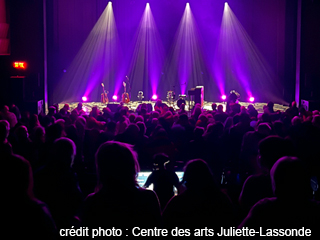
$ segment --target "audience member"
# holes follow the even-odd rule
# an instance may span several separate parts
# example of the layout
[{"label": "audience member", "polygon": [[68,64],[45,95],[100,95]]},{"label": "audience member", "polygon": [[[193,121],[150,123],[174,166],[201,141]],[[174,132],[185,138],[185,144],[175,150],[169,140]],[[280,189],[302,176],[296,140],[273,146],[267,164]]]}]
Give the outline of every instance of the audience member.
[{"label": "audience member", "polygon": [[167,205],[163,212],[163,221],[164,227],[171,229],[176,227],[181,228],[195,229],[196,228],[208,228],[217,229],[220,227],[228,227],[233,225],[234,217],[231,203],[227,195],[221,192],[219,188],[215,183],[211,171],[205,161],[198,159],[189,161],[185,166],[183,179],[182,181],[186,188],[186,190],[171,199]]},{"label": "audience member", "polygon": [[140,170],[136,152],[134,152],[131,146],[127,144],[118,142],[106,142],[100,146],[96,154],[97,173],[98,179],[98,184],[95,192],[91,194],[86,198],[81,215],[82,225],[91,228],[101,228],[106,229],[114,227],[119,228],[131,228],[139,226],[141,228],[152,228],[160,226],[160,209],[158,199],[154,192],[138,187],[137,180],[137,175]]},{"label": "audience member", "polygon": [[270,172],[273,192],[275,197],[262,199],[252,207],[248,215],[239,226],[239,228],[247,227],[257,229],[263,226],[266,229],[299,229],[303,228],[311,230],[312,237],[319,237],[320,211],[320,203],[309,199],[311,190],[310,185],[310,180],[306,166],[301,160],[291,157],[283,157],[275,163]]},{"label": "audience member", "polygon": [[28,161],[22,157],[17,155],[11,155],[2,159],[2,167],[10,172],[6,177],[5,181],[2,181],[1,189],[5,194],[2,204],[3,207],[1,216],[3,217],[2,230],[3,234],[9,238],[13,237],[19,239],[27,238],[30,239],[55,239],[59,236],[53,219],[45,203],[42,202],[33,196],[33,177],[31,167]]},{"label": "audience member", "polygon": [[159,199],[161,209],[165,209],[164,208],[168,202],[174,195],[174,186],[177,190],[179,185],[179,181],[178,177],[175,172],[166,169],[165,165],[170,161],[168,157],[164,154],[156,154],[154,157],[154,169],[152,173],[151,173],[145,183],[144,187],[147,188],[152,184],[153,184],[153,189],[156,193]]}]

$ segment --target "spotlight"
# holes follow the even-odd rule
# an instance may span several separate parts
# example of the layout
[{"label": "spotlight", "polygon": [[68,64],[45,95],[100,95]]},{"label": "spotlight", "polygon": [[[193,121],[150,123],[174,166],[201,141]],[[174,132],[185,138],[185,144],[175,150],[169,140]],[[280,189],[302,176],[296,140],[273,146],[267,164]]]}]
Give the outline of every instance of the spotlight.
[{"label": "spotlight", "polygon": [[224,7],[224,11],[227,12],[228,12],[229,6],[227,2],[225,2]]},{"label": "spotlight", "polygon": [[254,102],[255,98],[251,96],[249,99],[250,102]]},{"label": "spotlight", "polygon": [[222,100],[226,100],[227,96],[226,95],[222,95],[221,98]]},{"label": "spotlight", "polygon": [[109,0],[108,4],[112,5],[112,2],[110,1]]},{"label": "spotlight", "polygon": [[189,3],[186,3],[186,7],[190,7]]},{"label": "spotlight", "polygon": [[112,99],[115,101],[117,101],[118,97],[115,95],[113,95]]},{"label": "spotlight", "polygon": [[84,102],[88,101],[88,99],[85,95],[84,97],[83,95],[82,100]]},{"label": "spotlight", "polygon": [[152,97],[152,100],[157,100],[158,97],[155,93]]}]

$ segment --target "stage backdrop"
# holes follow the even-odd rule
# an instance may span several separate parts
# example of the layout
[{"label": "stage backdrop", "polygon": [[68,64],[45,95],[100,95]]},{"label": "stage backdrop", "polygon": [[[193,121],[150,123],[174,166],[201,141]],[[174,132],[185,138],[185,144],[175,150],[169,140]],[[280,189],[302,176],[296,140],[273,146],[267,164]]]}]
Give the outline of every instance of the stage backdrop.
[{"label": "stage backdrop", "polygon": [[[192,33],[182,33],[183,27],[182,19],[184,15],[187,1],[179,0],[116,0],[112,2],[112,7],[115,25],[109,26],[112,31],[116,30],[112,44],[117,47],[112,49],[112,54],[104,53],[108,63],[101,62],[100,73],[95,75],[94,71],[99,72],[95,66],[91,66],[92,73],[81,74],[81,69],[76,69],[75,65],[82,66],[86,64],[78,60],[74,62],[91,31],[108,4],[107,0],[48,0],[47,7],[48,54],[48,71],[50,98],[51,104],[66,101],[79,101],[84,94],[88,95],[89,100],[98,101],[102,90],[100,83],[104,83],[110,99],[113,94],[121,95],[123,91],[122,85],[128,75],[131,86],[131,98],[135,101],[139,90],[145,91],[145,100],[150,99],[152,94],[156,93],[160,98],[165,99],[167,91],[174,90],[177,95],[199,85],[203,85],[205,92],[205,101],[219,101],[222,91],[219,85],[222,80],[217,78],[217,68],[226,66],[217,62],[217,55],[221,41],[221,26],[224,10],[225,0],[188,0],[193,19]],[[296,5],[292,3],[289,10],[287,0],[229,0],[229,5],[237,19],[242,26],[245,33],[261,55],[264,69],[272,78],[272,84],[264,79],[256,79],[255,75],[249,75],[244,79],[240,79],[239,75],[233,77],[234,69],[221,69],[225,73],[229,71],[229,77],[223,85],[225,93],[234,90],[240,92],[242,101],[246,101],[248,96],[246,85],[250,88],[252,95],[259,101],[265,101],[272,100],[279,103],[283,103],[292,99],[293,93],[294,79],[290,79],[295,65],[294,55],[295,47],[294,43]],[[149,3],[152,14],[153,39],[149,40],[154,44],[155,52],[151,56],[149,43],[138,37],[143,28],[143,19],[147,2]],[[287,52],[294,56],[291,63],[285,62]],[[191,69],[185,77],[181,72],[183,67]],[[89,59],[94,62],[94,57],[87,52],[85,61]],[[186,47],[181,45],[183,41],[193,41]],[[151,74],[151,61],[155,66],[155,73]],[[189,64],[183,65],[184,58],[189,59]],[[251,70],[253,66],[249,66],[246,71]],[[244,62],[238,66],[245,66]],[[152,86],[155,80],[156,87]],[[231,41],[233,36],[228,36]],[[150,56],[155,59],[150,60]]]}]

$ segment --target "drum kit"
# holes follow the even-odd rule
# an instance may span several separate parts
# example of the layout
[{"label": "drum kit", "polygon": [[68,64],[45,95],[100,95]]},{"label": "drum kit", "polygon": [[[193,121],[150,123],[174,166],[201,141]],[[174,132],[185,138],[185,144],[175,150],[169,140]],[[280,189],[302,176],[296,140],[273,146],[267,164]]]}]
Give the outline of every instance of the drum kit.
[{"label": "drum kit", "polygon": [[175,92],[170,90],[171,91],[167,91],[167,100],[169,104],[169,105],[173,105],[175,98]]},{"label": "drum kit", "polygon": [[[170,106],[173,106],[175,102],[176,96],[175,92],[171,90],[169,91],[167,91],[167,101]],[[186,100],[185,100],[187,96],[185,95],[180,94],[178,100],[176,102],[178,108],[180,108],[181,104],[186,104]]]}]

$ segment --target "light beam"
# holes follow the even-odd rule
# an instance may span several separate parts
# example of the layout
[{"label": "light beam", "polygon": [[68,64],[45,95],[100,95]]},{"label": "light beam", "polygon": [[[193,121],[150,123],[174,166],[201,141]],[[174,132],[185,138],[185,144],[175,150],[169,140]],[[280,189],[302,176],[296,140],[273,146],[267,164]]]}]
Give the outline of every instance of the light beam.
[{"label": "light beam", "polygon": [[242,89],[241,94],[242,95],[249,99],[252,95],[252,90],[254,88],[256,93],[260,88],[259,97],[265,101],[271,100],[277,102],[283,102],[283,100],[278,97],[282,94],[278,92],[281,87],[275,82],[276,77],[270,69],[270,67],[233,12],[227,2],[224,4],[224,9],[219,38],[214,60],[214,72],[220,91],[222,94],[230,89]]},{"label": "light beam", "polygon": [[[147,98],[150,99],[152,95],[157,93],[162,68],[164,60],[164,50],[153,16],[149,3],[147,3],[146,7],[141,20],[139,26],[134,42],[133,52],[129,67],[127,72],[129,77],[134,84],[132,86],[131,92],[135,93],[142,90]],[[136,100],[137,96],[132,94],[131,99]]]},{"label": "light beam", "polygon": [[102,90],[99,83],[103,82],[108,92],[110,89],[114,90],[114,81],[120,62],[121,50],[111,2],[109,2],[88,36],[84,43],[70,65],[65,72],[54,93],[60,101],[75,101],[80,98],[79,93],[82,93],[93,101],[100,101],[100,94]]}]

